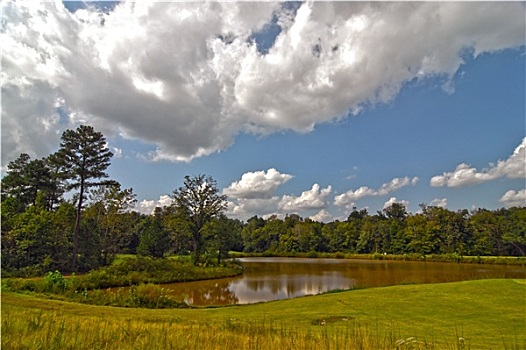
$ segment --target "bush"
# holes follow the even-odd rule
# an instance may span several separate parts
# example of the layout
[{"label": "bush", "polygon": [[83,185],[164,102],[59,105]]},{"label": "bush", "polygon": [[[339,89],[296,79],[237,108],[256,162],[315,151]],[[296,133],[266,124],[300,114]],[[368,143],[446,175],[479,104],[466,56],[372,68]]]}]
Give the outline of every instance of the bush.
[{"label": "bush", "polygon": [[318,258],[319,254],[315,251],[309,251],[306,255],[307,258]]},{"label": "bush", "polygon": [[65,292],[71,287],[72,283],[64,278],[62,274],[57,270],[54,272],[49,272],[44,279],[44,292],[54,293],[61,294]]}]

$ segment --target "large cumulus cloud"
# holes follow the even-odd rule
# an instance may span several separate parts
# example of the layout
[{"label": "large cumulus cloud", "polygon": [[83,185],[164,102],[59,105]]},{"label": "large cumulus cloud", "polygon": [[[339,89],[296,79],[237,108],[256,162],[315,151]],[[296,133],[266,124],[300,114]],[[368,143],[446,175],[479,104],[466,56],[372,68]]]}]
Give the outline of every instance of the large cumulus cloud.
[{"label": "large cumulus cloud", "polygon": [[[444,3],[440,2],[406,3],[391,2],[381,3],[337,2],[305,3],[293,10],[281,3],[203,3],[123,2],[107,13],[86,9],[70,13],[60,1],[35,3],[5,2],[1,3],[4,20],[0,38],[3,46],[2,69],[2,162],[7,162],[23,151],[38,156],[46,155],[57,144],[61,131],[82,122],[91,124],[106,134],[117,134],[155,145],[156,150],[147,155],[154,160],[186,161],[227,148],[241,132],[265,134],[284,129],[307,132],[317,124],[342,118],[373,104],[392,100],[406,81],[440,75],[446,83],[453,77],[467,53],[474,55],[524,45],[524,4],[519,2],[503,3]],[[265,52],[259,50],[253,35],[263,32],[272,25],[280,27],[279,34]]]},{"label": "large cumulus cloud", "polygon": [[235,181],[223,190],[223,194],[227,195],[229,199],[228,208],[228,214],[234,217],[246,219],[254,215],[276,215],[283,216],[288,213],[302,213],[317,210],[318,214],[314,216],[319,220],[326,219],[328,215],[325,209],[329,206],[329,197],[332,191],[332,187],[322,188],[317,183],[313,184],[310,190],[303,191],[300,196],[292,195],[277,195],[276,192],[280,187],[294,177],[289,174],[284,174],[273,168],[266,171],[262,171],[248,172],[242,175],[240,180]]}]

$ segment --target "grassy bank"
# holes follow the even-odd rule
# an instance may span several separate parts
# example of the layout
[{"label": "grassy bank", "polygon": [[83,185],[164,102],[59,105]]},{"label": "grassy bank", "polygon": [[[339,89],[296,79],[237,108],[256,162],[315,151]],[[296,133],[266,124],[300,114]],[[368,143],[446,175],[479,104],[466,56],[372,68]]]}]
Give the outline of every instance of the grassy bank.
[{"label": "grassy bank", "polygon": [[9,349],[204,349],[446,349],[526,349],[525,301],[526,280],[481,280],[441,284],[411,285],[348,291],[259,304],[219,308],[152,310],[105,307],[41,299],[28,295],[4,292],[2,296],[2,349]]},{"label": "grassy bank", "polygon": [[[187,305],[181,300],[177,300],[167,294],[160,284],[222,278],[236,276],[242,274],[242,267],[234,261],[226,261],[219,266],[210,265],[204,266],[194,266],[189,259],[175,257],[163,259],[154,259],[141,257],[129,256],[120,259],[111,265],[79,276],[74,275],[65,277],[58,271],[48,273],[45,277],[28,279],[14,278],[8,278],[2,279],[2,291],[16,292],[36,294],[38,296],[98,305],[128,307],[164,308],[173,307],[184,307]],[[110,293],[104,290],[111,287],[126,287],[131,285],[131,288],[118,290]]]},{"label": "grassy bank", "polygon": [[375,254],[358,254],[337,252],[333,253],[317,252],[308,252],[300,253],[282,252],[284,253],[276,252],[250,253],[240,252],[230,252],[231,256],[236,258],[249,257],[287,257],[310,258],[324,258],[347,259],[382,260],[414,261],[443,262],[470,263],[479,264],[512,265],[526,266],[526,257],[500,256],[461,256],[457,254],[433,254],[429,255],[413,254],[401,254],[403,255],[374,253]]}]

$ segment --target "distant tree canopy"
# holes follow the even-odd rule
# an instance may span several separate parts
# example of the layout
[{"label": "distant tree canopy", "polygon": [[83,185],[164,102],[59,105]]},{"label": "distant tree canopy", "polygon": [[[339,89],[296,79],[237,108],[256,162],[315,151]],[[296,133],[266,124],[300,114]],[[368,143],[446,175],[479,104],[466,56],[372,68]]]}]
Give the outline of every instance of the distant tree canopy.
[{"label": "distant tree canopy", "polygon": [[402,204],[395,203],[385,209],[371,216],[366,210],[353,210],[345,221],[336,221],[323,224],[291,215],[282,220],[275,217],[267,220],[254,216],[243,225],[242,232],[243,247],[246,252],[273,252],[277,253],[300,252],[339,252],[361,254],[379,253],[428,255],[433,254],[445,254],[483,256],[524,256],[526,251],[526,207],[504,208],[492,211],[480,209],[470,213],[466,210],[452,211],[441,207],[421,205],[421,212],[411,215]]},{"label": "distant tree canopy", "polygon": [[132,189],[122,189],[117,181],[109,179],[106,170],[110,165],[112,154],[108,149],[104,136],[89,126],[81,126],[75,130],[65,130],[58,151],[48,157],[34,160],[24,153],[8,164],[6,174],[1,181],[1,244],[2,274],[23,275],[37,275],[58,269],[63,272],[91,270],[111,263],[117,253],[128,253],[159,257],[169,254],[192,254],[195,263],[220,263],[230,250],[286,254],[317,252],[414,254],[422,255],[439,254],[486,256],[524,256],[526,252],[526,207],[516,207],[493,210],[479,209],[472,212],[466,210],[452,211],[441,207],[421,205],[421,210],[415,214],[409,213],[404,205],[397,202],[371,216],[365,209],[351,211],[347,220],[322,223],[303,218],[293,213],[281,219],[274,215],[266,219],[255,216],[244,222],[225,216],[226,197],[220,193],[215,180],[210,175],[184,176],[183,185],[173,192],[173,204],[156,210],[150,216],[133,211],[135,196]]}]

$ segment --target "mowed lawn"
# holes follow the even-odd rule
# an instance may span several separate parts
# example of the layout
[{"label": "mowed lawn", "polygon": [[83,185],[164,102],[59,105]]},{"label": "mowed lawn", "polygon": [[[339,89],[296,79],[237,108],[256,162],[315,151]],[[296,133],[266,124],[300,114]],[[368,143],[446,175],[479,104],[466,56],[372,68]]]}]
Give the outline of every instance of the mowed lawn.
[{"label": "mowed lawn", "polygon": [[405,349],[526,349],[526,280],[496,279],[436,284],[410,285],[356,290],[250,305],[210,308],[151,310],[94,306],[37,298],[33,296],[10,293],[2,293],[2,349]]}]

